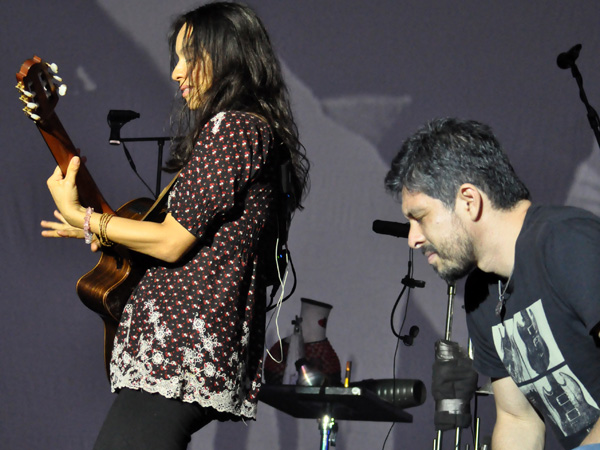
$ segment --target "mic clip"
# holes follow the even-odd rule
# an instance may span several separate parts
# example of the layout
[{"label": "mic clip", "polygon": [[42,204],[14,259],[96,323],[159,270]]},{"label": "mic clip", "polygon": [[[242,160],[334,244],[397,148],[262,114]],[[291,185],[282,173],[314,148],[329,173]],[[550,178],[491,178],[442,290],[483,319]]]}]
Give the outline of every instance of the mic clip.
[{"label": "mic clip", "polygon": [[412,326],[409,331],[410,332],[406,335],[400,336],[400,340],[407,346],[412,346],[414,343],[415,338],[418,336],[420,330],[418,326]]},{"label": "mic clip", "polygon": [[107,121],[110,128],[109,144],[114,145],[120,145],[121,143],[120,131],[123,125],[124,125],[130,121],[139,118],[140,114],[134,111],[128,110],[110,110],[107,116]]},{"label": "mic clip", "polygon": [[412,278],[407,275],[401,280],[402,284],[409,288],[413,289],[414,288],[424,288],[425,286],[425,282],[426,281],[416,280]]}]

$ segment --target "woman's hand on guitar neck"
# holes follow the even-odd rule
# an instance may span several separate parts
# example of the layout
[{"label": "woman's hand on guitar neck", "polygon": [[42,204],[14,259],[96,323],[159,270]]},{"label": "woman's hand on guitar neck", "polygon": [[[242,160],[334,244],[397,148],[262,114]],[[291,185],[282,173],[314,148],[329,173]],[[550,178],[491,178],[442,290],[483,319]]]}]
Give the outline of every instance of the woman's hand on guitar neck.
[{"label": "woman's hand on guitar neck", "polygon": [[75,181],[80,165],[80,158],[75,156],[70,161],[64,178],[60,168],[61,167],[57,167],[52,175],[46,182],[55,203],[65,222],[75,228],[83,228],[83,221],[85,214],[85,210],[79,202],[79,197]]},{"label": "woman's hand on guitar neck", "polygon": [[[106,215],[94,211],[89,217],[90,231],[97,236],[103,231],[106,239],[110,242],[120,244],[130,249],[167,262],[176,262],[192,248],[197,243],[197,237],[181,225],[171,214],[167,214],[163,222],[159,223],[148,221],[142,221],[121,217],[109,218],[111,227],[107,227],[108,221],[104,222],[104,228],[102,228],[102,218]],[[80,157],[73,157],[70,161],[64,178],[59,167],[46,182],[61,216],[57,217],[60,221],[50,226],[46,225],[48,236],[55,237],[82,237],[86,210],[80,203],[77,187],[75,183],[77,173],[80,167]],[[92,243],[92,251],[97,244]]]},{"label": "woman's hand on guitar neck", "polygon": [[[69,224],[58,210],[54,210],[54,215],[58,222],[52,221],[42,220],[41,225],[44,229],[41,233],[43,237],[54,238],[71,238],[84,239],[84,233],[83,229],[74,227]],[[95,252],[101,248],[95,235],[91,245],[91,250]]]},{"label": "woman's hand on guitar neck", "polygon": [[[47,229],[42,231],[42,236],[47,237],[80,238],[84,239],[83,220],[85,213],[85,209],[81,206],[75,181],[81,162],[80,157],[73,157],[70,161],[68,166],[66,175],[63,177],[60,167],[57,167],[51,177],[47,180],[47,184],[56,205],[58,209],[53,214],[60,222],[46,221],[41,222],[42,227]],[[94,239],[91,244],[91,250],[96,251],[100,249],[100,245],[94,235]]]}]

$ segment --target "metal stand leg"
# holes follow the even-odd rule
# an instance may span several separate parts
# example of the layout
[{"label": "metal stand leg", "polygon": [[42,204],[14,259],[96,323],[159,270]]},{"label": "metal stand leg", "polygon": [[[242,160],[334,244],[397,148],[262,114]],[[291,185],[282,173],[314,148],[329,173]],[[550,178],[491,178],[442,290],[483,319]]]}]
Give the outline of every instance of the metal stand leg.
[{"label": "metal stand leg", "polygon": [[[452,333],[453,313],[454,303],[454,299],[456,292],[456,288],[454,284],[449,284],[447,290],[448,297],[447,306],[446,324],[444,340],[451,340]],[[436,437],[433,442],[434,442],[433,447],[434,450],[441,450],[442,446],[442,434],[443,434],[441,430],[437,430]],[[458,428],[455,443],[455,447],[460,444],[460,428]]]},{"label": "metal stand leg", "polygon": [[336,444],[336,437],[338,426],[334,418],[328,415],[324,415],[322,419],[319,420],[319,428],[321,437],[320,450],[329,450],[330,445],[334,447]]},{"label": "metal stand leg", "polygon": [[434,443],[433,450],[441,450],[442,443],[442,439],[443,435],[441,430],[437,430],[436,437],[434,440]]},{"label": "metal stand leg", "polygon": [[461,442],[461,429],[460,427],[456,427],[455,432],[455,448],[456,450],[460,450]]}]

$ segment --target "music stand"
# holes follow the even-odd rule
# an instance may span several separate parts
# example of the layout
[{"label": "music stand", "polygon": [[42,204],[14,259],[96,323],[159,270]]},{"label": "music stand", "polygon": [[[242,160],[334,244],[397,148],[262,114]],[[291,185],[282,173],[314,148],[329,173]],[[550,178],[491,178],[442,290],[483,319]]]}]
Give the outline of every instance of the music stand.
[{"label": "music stand", "polygon": [[295,418],[314,419],[320,419],[319,427],[321,442],[320,450],[327,450],[331,441],[335,446],[335,434],[337,430],[336,420],[345,420],[412,423],[412,415],[388,402],[384,401],[371,391],[360,387],[318,387],[287,385],[267,385],[262,385],[259,395],[259,400]]}]

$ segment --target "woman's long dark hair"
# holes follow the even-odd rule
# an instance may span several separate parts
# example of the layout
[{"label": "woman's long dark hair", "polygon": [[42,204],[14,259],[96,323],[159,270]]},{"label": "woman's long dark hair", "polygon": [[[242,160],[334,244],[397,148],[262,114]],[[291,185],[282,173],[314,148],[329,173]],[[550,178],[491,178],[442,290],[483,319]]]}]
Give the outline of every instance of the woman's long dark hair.
[{"label": "woman's long dark hair", "polygon": [[293,208],[302,208],[301,202],[308,189],[308,179],[309,163],[298,137],[298,131],[292,115],[287,88],[284,82],[279,62],[275,55],[268,35],[262,23],[253,10],[243,4],[220,2],[204,5],[177,18],[172,26],[169,42],[171,50],[172,68],[176,64],[175,43],[178,32],[183,28],[191,30],[191,34],[183,50],[190,72],[197,67],[202,74],[206,60],[211,67],[211,85],[203,94],[199,109],[190,110],[185,104],[182,108],[177,134],[183,138],[173,142],[170,159],[167,163],[167,171],[177,171],[189,161],[196,141],[204,125],[217,113],[223,111],[239,111],[252,113],[264,118],[274,131],[280,161],[290,160],[292,164],[291,182],[294,200]]}]

